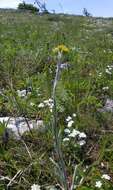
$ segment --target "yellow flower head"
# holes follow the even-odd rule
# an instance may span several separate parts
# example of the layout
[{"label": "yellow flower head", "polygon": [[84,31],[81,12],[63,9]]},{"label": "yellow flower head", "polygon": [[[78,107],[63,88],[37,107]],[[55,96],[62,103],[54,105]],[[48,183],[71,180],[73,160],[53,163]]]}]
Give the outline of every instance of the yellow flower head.
[{"label": "yellow flower head", "polygon": [[69,47],[68,49],[65,45],[61,44],[63,45],[59,45],[53,49],[53,53],[59,53],[57,52],[64,53],[68,53],[69,51]]}]

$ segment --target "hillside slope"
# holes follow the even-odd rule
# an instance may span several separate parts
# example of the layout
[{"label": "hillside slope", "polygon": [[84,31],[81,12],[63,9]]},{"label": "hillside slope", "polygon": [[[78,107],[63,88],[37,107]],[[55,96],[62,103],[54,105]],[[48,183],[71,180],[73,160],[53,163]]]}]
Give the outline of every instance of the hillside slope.
[{"label": "hillside slope", "polygon": [[[8,189],[23,190],[30,189],[33,184],[41,185],[41,189],[48,189],[52,190],[53,185],[57,189],[62,189],[62,179],[58,172],[58,168],[54,170],[54,161],[59,163],[58,155],[54,150],[54,136],[52,132],[53,107],[52,96],[53,86],[57,64],[59,59],[57,49],[60,53],[61,72],[60,73],[56,91],[57,118],[59,135],[58,140],[62,149],[63,157],[66,167],[66,180],[69,187],[73,178],[73,172],[76,164],[78,167],[75,180],[75,189],[80,190],[95,190],[99,188],[102,190],[113,190],[113,19],[98,18],[68,15],[57,15],[53,14],[43,15],[38,15],[13,11],[5,11],[1,10],[0,13],[0,118],[5,117],[24,117],[26,121],[33,120],[43,120],[45,128],[38,131],[31,131],[22,136],[21,140],[14,139],[10,133],[7,138],[7,123],[0,122],[0,153],[0,190],[5,190],[8,184]],[[9,181],[17,174],[13,181]]]}]

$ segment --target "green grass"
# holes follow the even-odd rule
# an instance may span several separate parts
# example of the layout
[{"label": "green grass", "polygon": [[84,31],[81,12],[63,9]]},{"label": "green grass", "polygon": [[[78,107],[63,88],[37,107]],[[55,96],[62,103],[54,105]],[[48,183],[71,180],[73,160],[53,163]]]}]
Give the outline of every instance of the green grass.
[{"label": "green grass", "polygon": [[[75,165],[79,165],[77,174],[79,178],[84,177],[83,183],[77,190],[96,190],[95,183],[100,179],[103,184],[101,190],[113,190],[113,184],[113,114],[108,112],[102,113],[98,110],[104,106],[107,98],[113,99],[113,69],[110,74],[106,73],[107,66],[113,64],[113,19],[95,18],[67,15],[38,15],[12,11],[0,11],[0,89],[4,89],[2,95],[0,95],[0,116],[20,116],[24,115],[30,119],[39,118],[43,119],[47,128],[46,133],[38,133],[34,132],[32,137],[29,133],[23,137],[28,147],[32,156],[31,161],[22,142],[10,138],[8,145],[5,150],[2,144],[2,137],[1,135],[0,172],[1,175],[11,178],[21,169],[23,174],[16,178],[9,189],[22,190],[30,189],[32,184],[40,184],[43,190],[48,186],[59,184],[59,177],[50,158],[53,158],[57,163],[57,158],[54,151],[53,140],[51,129],[51,113],[48,108],[42,109],[38,108],[38,105],[45,100],[51,98],[52,89],[56,66],[56,58],[51,50],[60,44],[66,45],[70,50],[69,54],[63,57],[63,62],[69,63],[69,68],[61,72],[60,78],[57,89],[57,107],[59,127],[61,132],[61,139],[65,137],[64,130],[67,125],[65,119],[74,113],[78,114],[74,121],[73,128],[85,132],[87,135],[86,143],[83,147],[75,146],[76,141],[72,139],[69,143],[62,143],[63,154],[67,169],[68,181],[70,183]],[[25,100],[17,96],[17,90],[21,90],[31,87],[32,91]],[[9,180],[0,181],[0,189],[5,190]],[[101,175],[105,173],[111,176],[111,180],[101,180]],[[109,90],[103,90],[103,87],[109,87]],[[86,172],[82,171],[88,166]],[[32,107],[30,103],[35,103]],[[98,73],[102,73],[101,77]]]}]

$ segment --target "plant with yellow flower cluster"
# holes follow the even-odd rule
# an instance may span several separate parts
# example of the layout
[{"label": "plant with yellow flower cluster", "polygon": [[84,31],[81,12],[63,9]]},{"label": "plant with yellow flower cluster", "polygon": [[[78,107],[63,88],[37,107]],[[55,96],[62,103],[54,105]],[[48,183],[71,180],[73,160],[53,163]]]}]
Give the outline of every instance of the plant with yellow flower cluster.
[{"label": "plant with yellow flower cluster", "polygon": [[64,53],[68,53],[69,52],[69,48],[62,44],[60,45],[59,45],[53,49],[53,53],[62,53],[60,54]]},{"label": "plant with yellow flower cluster", "polygon": [[[62,184],[62,188],[66,190],[69,190],[68,185],[67,175],[65,163],[63,157],[63,155],[60,142],[59,135],[59,130],[60,132],[59,125],[57,115],[58,115],[57,110],[56,93],[57,85],[60,78],[60,73],[62,61],[62,56],[64,53],[68,53],[69,51],[69,49],[64,45],[59,45],[53,49],[53,53],[57,54],[57,59],[56,64],[57,62],[56,74],[54,79],[52,95],[53,104],[52,111],[52,125],[54,141],[54,146],[58,161],[59,162],[55,164],[55,168],[57,164],[57,170],[59,167],[59,176],[61,176],[61,180],[60,183]],[[54,164],[54,161],[53,162]]]}]

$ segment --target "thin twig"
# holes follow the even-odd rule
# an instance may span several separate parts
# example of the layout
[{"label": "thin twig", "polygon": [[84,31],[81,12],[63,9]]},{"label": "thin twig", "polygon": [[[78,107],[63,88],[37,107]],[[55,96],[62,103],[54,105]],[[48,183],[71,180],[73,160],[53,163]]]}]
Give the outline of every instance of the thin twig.
[{"label": "thin twig", "polygon": [[11,187],[11,185],[13,182],[22,171],[23,170],[19,170],[15,175],[9,182],[7,185],[7,189],[10,185]]},{"label": "thin twig", "polygon": [[8,181],[12,180],[8,177],[6,176],[2,176],[1,174],[0,179],[0,181],[8,180]]},{"label": "thin twig", "polygon": [[23,139],[21,139],[21,141],[24,145],[29,156],[32,161],[32,157],[28,147]]}]

